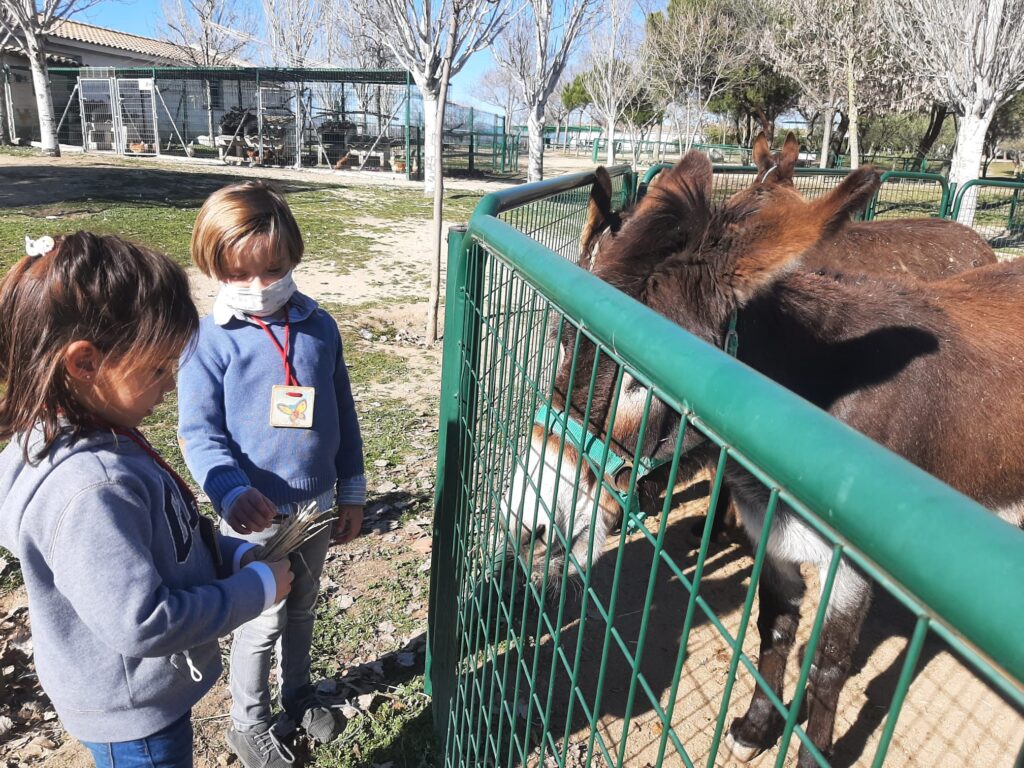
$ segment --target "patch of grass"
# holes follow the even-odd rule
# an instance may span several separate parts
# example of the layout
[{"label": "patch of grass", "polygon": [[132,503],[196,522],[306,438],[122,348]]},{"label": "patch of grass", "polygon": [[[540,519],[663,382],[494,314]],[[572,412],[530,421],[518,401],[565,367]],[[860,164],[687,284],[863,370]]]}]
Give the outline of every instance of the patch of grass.
[{"label": "patch of grass", "polygon": [[374,384],[386,384],[400,380],[408,376],[409,370],[405,360],[399,356],[379,349],[369,349],[350,338],[344,338],[346,364],[349,369],[350,380],[353,386],[364,386],[369,389]]},{"label": "patch of grass", "polygon": [[4,145],[0,144],[0,155],[5,155],[21,157],[26,157],[39,156],[39,150],[35,148],[10,145]]},{"label": "patch of grass", "polygon": [[423,678],[420,676],[394,690],[393,697],[371,713],[351,720],[341,738],[332,744],[319,748],[314,754],[312,763],[319,768],[361,768],[376,764],[393,763],[394,768],[428,768],[437,764],[436,745],[433,735],[429,700],[423,692]]},{"label": "patch of grass", "polygon": [[[421,619],[413,619],[405,613],[405,607],[413,600],[425,603],[427,599],[428,574],[419,572],[420,560],[415,558],[394,565],[394,569],[382,568],[380,577],[363,586],[364,592],[349,609],[341,610],[337,605],[333,596],[321,594],[318,600],[311,655],[313,678],[324,677],[329,678],[338,674],[342,661],[357,656],[367,643],[374,646],[379,624],[389,621],[394,627],[393,636],[408,635],[423,623]],[[372,559],[385,558],[394,551],[375,553],[371,551]],[[394,550],[394,544],[384,544],[387,549]],[[396,649],[383,649],[387,652]]]},{"label": "patch of grass", "polygon": [[[9,268],[24,254],[24,236],[57,235],[82,230],[119,235],[164,252],[183,265],[189,264],[189,241],[200,203],[178,207],[159,202],[142,200],[93,199],[7,209],[0,221],[0,272]],[[361,227],[351,222],[364,215],[397,220],[430,219],[432,205],[417,190],[395,189],[370,189],[363,198],[354,190],[329,188],[295,192],[286,195],[304,237],[307,259],[311,261],[334,261],[333,268],[343,274],[360,267],[385,248],[377,237],[368,236],[362,232],[379,233],[386,231],[381,227]],[[455,192],[449,195],[445,215],[449,220],[466,221],[479,198],[479,194]]]},{"label": "patch of grass", "polygon": [[24,582],[19,562],[12,553],[8,552],[6,549],[0,548],[0,560],[7,560],[7,566],[0,573],[0,596],[6,595],[14,591],[22,586]]}]

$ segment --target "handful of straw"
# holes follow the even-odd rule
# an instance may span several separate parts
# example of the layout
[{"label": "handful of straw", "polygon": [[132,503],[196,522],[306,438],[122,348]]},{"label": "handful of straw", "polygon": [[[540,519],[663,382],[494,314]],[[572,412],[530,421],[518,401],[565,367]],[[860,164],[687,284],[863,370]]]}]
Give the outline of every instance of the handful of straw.
[{"label": "handful of straw", "polygon": [[299,507],[294,515],[288,516],[277,532],[265,543],[256,558],[261,561],[270,562],[282,559],[297,549],[331,525],[337,516],[337,511],[335,507],[319,513],[315,500]]}]

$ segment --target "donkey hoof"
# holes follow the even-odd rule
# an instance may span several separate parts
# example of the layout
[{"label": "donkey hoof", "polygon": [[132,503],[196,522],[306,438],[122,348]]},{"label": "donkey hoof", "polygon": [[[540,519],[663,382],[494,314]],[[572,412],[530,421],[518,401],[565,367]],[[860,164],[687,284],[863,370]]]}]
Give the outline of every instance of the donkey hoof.
[{"label": "donkey hoof", "polygon": [[731,733],[727,733],[725,737],[726,746],[733,758],[739,762],[743,763],[747,763],[752,760],[764,751],[764,748],[755,746],[749,746],[738,741]]}]

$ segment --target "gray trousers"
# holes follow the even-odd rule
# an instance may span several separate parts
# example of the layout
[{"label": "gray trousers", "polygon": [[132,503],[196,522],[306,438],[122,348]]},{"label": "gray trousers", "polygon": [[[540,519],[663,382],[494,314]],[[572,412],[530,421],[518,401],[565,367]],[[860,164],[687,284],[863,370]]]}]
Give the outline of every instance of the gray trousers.
[{"label": "gray trousers", "polygon": [[[235,630],[230,657],[229,686],[232,699],[231,717],[236,730],[243,731],[271,721],[272,704],[269,685],[272,656],[276,645],[278,658],[277,675],[280,686],[280,702],[287,708],[300,705],[310,683],[311,648],[316,604],[323,567],[331,536],[331,529],[326,529],[289,556],[294,577],[290,592],[286,599],[272,606],[259,616]],[[281,525],[276,523],[264,531],[239,537],[258,544],[268,540]],[[239,538],[238,533],[228,530],[224,532]]]}]

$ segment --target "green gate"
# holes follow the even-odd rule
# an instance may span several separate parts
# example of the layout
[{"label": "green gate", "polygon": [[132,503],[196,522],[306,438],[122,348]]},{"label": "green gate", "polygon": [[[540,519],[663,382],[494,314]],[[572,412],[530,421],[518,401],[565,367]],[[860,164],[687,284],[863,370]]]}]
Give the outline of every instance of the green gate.
[{"label": "green gate", "polygon": [[957,190],[956,201],[952,207],[951,218],[974,228],[1002,257],[1015,257],[1024,251],[1024,208],[1021,204],[1024,191],[1024,182],[983,179],[975,179],[967,182]]},{"label": "green gate", "polygon": [[[585,173],[488,195],[479,205],[467,230],[450,233],[430,618],[428,678],[445,766],[725,765],[723,738],[731,718],[743,712],[754,685],[766,687],[756,671],[757,635],[749,626],[766,544],[722,546],[714,542],[703,515],[713,513],[725,462],[739,462],[771,491],[764,528],[784,503],[832,545],[833,559],[802,619],[803,660],[791,659],[784,702],[769,694],[787,724],[779,746],[756,765],[785,765],[806,738],[797,718],[826,606],[840,562],[852,562],[874,581],[877,611],[867,622],[856,662],[862,669],[845,687],[837,724],[836,764],[1009,766],[1024,759],[1024,535],[948,487],[570,263],[574,257],[593,174]],[[628,375],[643,391],[642,439],[651,407],[669,407],[683,418],[660,515],[646,519],[630,504],[623,526],[608,538],[604,556],[587,568],[570,555],[558,574],[550,569],[552,544],[570,545],[559,529],[530,534],[525,550],[510,517],[547,510],[556,497],[578,500],[579,485],[559,479],[580,474],[582,459],[563,453],[566,437],[535,415],[552,397],[562,331],[576,340],[562,351],[593,396],[595,367],[579,350],[590,343],[615,365],[615,393]],[[557,465],[539,469],[531,502],[510,494],[512,476],[523,463],[536,420],[559,447]],[[719,470],[714,482],[693,480],[680,449],[687,431],[696,431],[712,442]],[[629,200],[635,183],[627,169],[614,169],[619,204]],[[596,550],[592,528],[584,561],[591,564]],[[636,468],[628,472],[630,492],[636,489]]]}]

